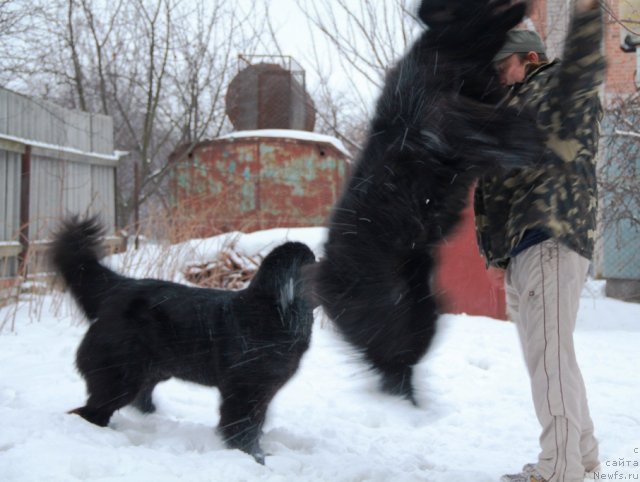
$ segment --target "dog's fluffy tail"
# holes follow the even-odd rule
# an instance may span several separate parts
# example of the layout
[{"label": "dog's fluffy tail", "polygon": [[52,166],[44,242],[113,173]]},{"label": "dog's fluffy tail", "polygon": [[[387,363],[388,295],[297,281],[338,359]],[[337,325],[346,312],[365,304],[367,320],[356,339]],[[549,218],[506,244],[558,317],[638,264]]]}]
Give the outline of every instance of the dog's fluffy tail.
[{"label": "dog's fluffy tail", "polygon": [[102,265],[99,261],[102,254],[101,243],[101,238],[104,233],[104,229],[95,217],[83,220],[78,217],[73,217],[63,222],[59,230],[54,236],[49,255],[55,269],[67,285],[76,301],[90,321],[96,318],[100,304],[105,292],[122,278],[114,272]]}]

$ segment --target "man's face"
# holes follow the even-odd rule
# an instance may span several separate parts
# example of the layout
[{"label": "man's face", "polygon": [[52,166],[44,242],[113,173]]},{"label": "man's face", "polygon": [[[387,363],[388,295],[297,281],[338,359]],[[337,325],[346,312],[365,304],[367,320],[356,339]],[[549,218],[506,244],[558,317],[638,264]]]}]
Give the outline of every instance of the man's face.
[{"label": "man's face", "polygon": [[518,54],[513,54],[508,57],[496,63],[496,69],[498,73],[501,84],[509,86],[524,80],[526,68],[527,60],[521,60]]}]

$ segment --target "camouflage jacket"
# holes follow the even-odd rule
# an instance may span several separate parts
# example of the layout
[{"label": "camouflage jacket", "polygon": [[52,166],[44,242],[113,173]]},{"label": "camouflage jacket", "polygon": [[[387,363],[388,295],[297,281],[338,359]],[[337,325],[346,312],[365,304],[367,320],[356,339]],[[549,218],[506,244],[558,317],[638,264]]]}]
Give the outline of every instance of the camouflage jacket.
[{"label": "camouflage jacket", "polygon": [[546,137],[546,148],[540,163],[533,168],[494,172],[479,179],[475,194],[475,209],[478,243],[488,265],[504,268],[508,265],[510,254],[520,241],[525,231],[535,229],[544,231],[584,257],[591,258],[594,246],[597,200],[595,161],[599,136],[599,123],[602,117],[602,109],[598,96],[598,89],[604,79],[605,63],[601,50],[602,28],[601,12],[597,10],[574,15],[565,44],[564,59],[541,66],[527,75],[523,83],[514,86],[510,103],[517,106],[527,105],[537,113],[537,124]]}]

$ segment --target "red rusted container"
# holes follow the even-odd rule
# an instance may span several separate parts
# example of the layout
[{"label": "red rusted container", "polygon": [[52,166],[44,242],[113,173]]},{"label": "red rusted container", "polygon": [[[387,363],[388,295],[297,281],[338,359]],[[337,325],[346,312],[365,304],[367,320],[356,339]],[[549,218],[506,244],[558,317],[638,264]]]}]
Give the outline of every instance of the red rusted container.
[{"label": "red rusted container", "polygon": [[221,232],[235,230],[250,231],[278,227],[320,226],[325,224],[332,206],[337,199],[343,184],[348,154],[340,142],[334,138],[302,131],[286,130],[237,131],[229,136],[199,143],[191,151],[176,167],[174,182],[176,216],[186,224],[190,224],[192,235],[208,236]]}]

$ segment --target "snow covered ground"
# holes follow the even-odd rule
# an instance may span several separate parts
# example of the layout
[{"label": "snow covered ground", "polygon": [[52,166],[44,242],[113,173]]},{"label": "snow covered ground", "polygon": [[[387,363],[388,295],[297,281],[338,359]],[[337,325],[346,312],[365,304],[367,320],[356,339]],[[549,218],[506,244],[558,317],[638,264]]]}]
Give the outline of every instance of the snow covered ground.
[{"label": "snow covered ground", "polygon": [[[147,417],[128,407],[115,414],[109,428],[99,428],[65,412],[84,403],[85,385],[73,366],[75,351],[87,327],[68,297],[49,295],[0,309],[0,322],[12,315],[16,329],[0,333],[0,481],[66,481],[89,480],[112,481],[412,481],[495,482],[503,472],[514,471],[537,457],[538,426],[533,413],[527,378],[514,325],[488,318],[454,315],[443,316],[437,342],[415,373],[421,407],[377,392],[375,376],[370,375],[318,310],[311,347],[298,373],[272,402],[262,444],[268,456],[264,467],[242,452],[227,450],[213,429],[218,422],[218,390],[172,380],[158,386],[154,394],[158,411]],[[599,282],[591,282],[584,291],[575,339],[602,453],[603,479],[640,480],[640,382],[640,306],[605,298]],[[275,230],[237,237],[237,248],[249,254],[266,251],[286,238],[305,241],[319,254],[323,233],[319,227],[295,230]],[[146,245],[139,253],[111,257],[108,262],[130,274],[178,279],[157,261],[168,257],[161,249]],[[199,242],[193,241],[175,248],[184,262],[206,260],[221,246],[221,237]]]}]

